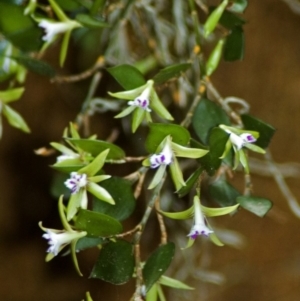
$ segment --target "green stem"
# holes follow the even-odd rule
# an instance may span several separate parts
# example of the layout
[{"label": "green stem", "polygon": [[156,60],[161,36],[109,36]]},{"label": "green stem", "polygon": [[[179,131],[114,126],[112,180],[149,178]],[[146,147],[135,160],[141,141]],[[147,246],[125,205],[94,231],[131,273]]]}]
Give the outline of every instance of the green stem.
[{"label": "green stem", "polygon": [[189,0],[189,4],[191,12],[191,15],[193,23],[194,30],[195,34],[196,44],[199,46],[201,46],[201,37],[199,29],[199,21],[198,16],[195,5],[194,0]]}]

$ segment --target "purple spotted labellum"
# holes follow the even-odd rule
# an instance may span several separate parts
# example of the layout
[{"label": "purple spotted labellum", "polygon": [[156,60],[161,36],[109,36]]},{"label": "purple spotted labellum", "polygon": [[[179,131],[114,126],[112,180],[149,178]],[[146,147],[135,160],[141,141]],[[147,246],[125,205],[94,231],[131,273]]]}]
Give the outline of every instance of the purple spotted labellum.
[{"label": "purple spotted labellum", "polygon": [[66,181],[65,182],[66,187],[70,189],[72,194],[73,194],[77,193],[80,189],[81,188],[86,187],[87,183],[88,183],[86,174],[80,174],[76,172],[72,172],[71,174],[71,178]]},{"label": "purple spotted labellum", "polygon": [[148,112],[151,112],[151,109],[149,108],[150,100],[149,102],[150,97],[150,93],[151,93],[152,86],[148,86],[141,94],[132,101],[130,101],[129,100],[128,105],[133,106],[139,107]]},{"label": "purple spotted labellum", "polygon": [[161,153],[152,155],[149,160],[150,160],[150,167],[154,169],[161,165],[169,165],[172,161],[172,151],[170,146],[169,143],[166,143]]}]

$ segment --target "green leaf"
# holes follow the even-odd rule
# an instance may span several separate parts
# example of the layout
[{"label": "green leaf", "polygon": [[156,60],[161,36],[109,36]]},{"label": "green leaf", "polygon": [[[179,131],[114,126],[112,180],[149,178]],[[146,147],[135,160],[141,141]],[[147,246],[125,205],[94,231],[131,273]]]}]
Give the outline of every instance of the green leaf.
[{"label": "green leaf", "polygon": [[78,240],[76,244],[76,251],[78,251],[90,248],[95,247],[104,243],[105,239],[101,238],[83,237]]},{"label": "green leaf", "polygon": [[133,245],[126,241],[122,240],[118,240],[115,242],[110,242],[104,245],[101,251],[98,259],[91,273],[90,278],[97,278],[113,284],[118,285],[123,284],[129,281],[132,277],[134,270],[134,263],[135,265],[133,250]]},{"label": "green leaf", "polygon": [[185,219],[191,219],[193,217],[194,211],[194,206],[192,206],[186,210],[178,212],[165,212],[160,210],[159,212],[163,215],[169,218],[174,219],[184,220]]},{"label": "green leaf", "polygon": [[186,186],[183,186],[178,192],[178,196],[181,198],[186,195],[188,194],[195,184],[197,180],[198,180],[204,169],[203,167],[199,167],[195,172],[191,174],[189,178],[188,178],[186,182]]},{"label": "green leaf", "polygon": [[213,200],[217,202],[219,205],[223,207],[235,205],[237,202],[236,203],[236,198],[241,195],[238,190],[237,190],[230,184],[225,180],[218,180],[209,185],[209,193]]},{"label": "green leaf", "polygon": [[42,45],[42,38],[43,33],[42,29],[38,28],[33,19],[29,16],[25,16],[23,7],[10,4],[2,2],[0,2],[0,32],[4,34],[16,47],[24,51],[34,51],[39,49]]},{"label": "green leaf", "polygon": [[219,208],[212,208],[206,207],[202,205],[201,204],[201,209],[204,215],[208,217],[212,217],[226,215],[235,211],[236,211],[239,205],[240,204],[236,204],[232,206],[230,206]]},{"label": "green leaf", "polygon": [[164,83],[165,82],[175,77],[179,77],[180,76],[182,72],[184,72],[190,68],[192,64],[188,63],[180,63],[182,64],[177,64],[171,65],[160,70],[153,78],[154,82],[158,84]]},{"label": "green leaf", "polygon": [[99,170],[101,170],[105,162],[105,160],[109,151],[111,150],[107,149],[105,150],[99,154],[98,155],[93,161],[86,166],[80,169],[79,172],[83,174],[84,173],[88,175],[88,176],[92,176],[96,175]]},{"label": "green leaf", "polygon": [[92,29],[95,28],[102,28],[109,27],[110,25],[102,20],[98,20],[98,19],[87,14],[77,14],[76,16],[76,20],[82,24],[84,26]]},{"label": "green leaf", "polygon": [[3,104],[3,106],[2,110],[3,114],[7,119],[10,125],[23,131],[23,132],[30,133],[30,129],[21,115],[9,106]]},{"label": "green leaf", "polygon": [[132,66],[127,64],[122,64],[124,65],[121,65],[109,68],[107,70],[116,80],[124,89],[129,90],[134,89],[145,84],[146,82],[143,75],[139,70]]},{"label": "green leaf", "polygon": [[202,157],[208,153],[208,150],[204,149],[195,148],[185,147],[172,142],[172,149],[174,152],[176,157],[192,158],[195,159]]},{"label": "green leaf", "polygon": [[43,61],[32,58],[28,56],[22,55],[18,55],[20,56],[12,56],[11,58],[15,60],[20,64],[27,68],[28,70],[36,73],[42,75],[50,77],[54,77],[56,73],[55,71],[50,65]]},{"label": "green leaf", "polygon": [[143,269],[143,276],[146,288],[146,291],[150,291],[149,290],[158,280],[165,272],[169,266],[174,256],[175,249],[175,245],[172,243],[168,243],[166,244],[161,246],[156,249],[147,260]]},{"label": "green leaf", "polygon": [[122,226],[119,221],[107,215],[100,213],[81,209],[76,219],[75,224],[76,229],[83,230],[81,231],[86,231],[88,236],[93,237],[105,237],[115,235],[122,231]]},{"label": "green leaf", "polygon": [[241,205],[240,206],[249,211],[260,217],[262,217],[270,210],[272,206],[272,202],[269,200],[264,198],[251,196],[240,196],[237,198],[237,202]]},{"label": "green leaf", "polygon": [[228,7],[228,11],[229,10],[236,13],[243,13],[246,8],[247,8],[248,4],[248,0],[232,0],[231,6]]},{"label": "green leaf", "polygon": [[257,145],[263,148],[267,148],[275,132],[275,128],[269,124],[266,123],[259,119],[258,119],[251,115],[245,114],[241,116],[245,129],[259,132],[260,135],[258,139],[255,143]]},{"label": "green leaf", "polygon": [[151,91],[150,100],[151,98],[150,105],[151,107],[161,118],[169,120],[173,120],[174,119],[167,109],[165,108],[163,104],[160,100],[155,90],[153,90]]},{"label": "green leaf", "polygon": [[115,203],[112,197],[104,188],[97,184],[93,182],[89,182],[86,189],[97,198],[102,201],[109,203],[110,205],[114,205]]},{"label": "green leaf", "polygon": [[225,10],[219,22],[221,25],[229,29],[232,29],[236,27],[237,26],[241,26],[245,24],[246,23],[245,20],[238,15],[235,14],[227,10]]},{"label": "green leaf", "polygon": [[190,139],[190,135],[188,131],[188,130],[181,126],[174,124],[154,123],[150,123],[149,126],[150,130],[146,140],[145,145],[146,148],[149,153],[155,153],[157,149],[157,148],[164,138],[169,135],[172,137],[172,142],[182,145],[187,145]]},{"label": "green leaf", "polygon": [[220,158],[224,152],[225,146],[228,140],[228,134],[221,129],[219,128],[214,128],[210,131],[209,142],[209,151],[205,156],[198,159],[198,160],[206,171],[207,171],[209,175],[213,175],[216,170],[220,167],[222,161]]},{"label": "green leaf", "polygon": [[123,221],[131,215],[135,208],[136,203],[130,182],[124,179],[116,177],[113,177],[109,179],[101,182],[101,186],[108,191],[115,201],[115,205],[113,206],[95,199],[93,201],[93,211],[99,212],[110,216],[120,221]]},{"label": "green leaf", "polygon": [[70,174],[72,172],[76,172],[85,166],[84,164],[72,164],[69,162],[74,160],[64,160],[64,161],[56,163],[50,167],[60,172],[66,173]]},{"label": "green leaf", "polygon": [[7,103],[15,101],[19,99],[22,95],[25,90],[24,88],[16,88],[12,89],[9,89],[5,91],[0,91],[0,101],[7,104]]},{"label": "green leaf", "polygon": [[242,60],[244,57],[244,52],[245,42],[244,33],[242,27],[236,27],[231,30],[231,34],[227,37],[226,42],[224,48],[224,59],[225,61],[229,61]]},{"label": "green leaf", "polygon": [[99,140],[83,139],[77,139],[69,138],[65,140],[69,140],[72,144],[95,157],[105,150],[108,149],[110,150],[106,158],[106,160],[115,160],[122,159],[126,156],[125,155],[124,151],[119,147],[111,143],[104,141]]},{"label": "green leaf", "polygon": [[194,290],[194,288],[189,286],[182,282],[176,279],[171,278],[164,275],[162,275],[159,280],[159,283],[162,285],[170,287],[177,289],[192,290]]},{"label": "green leaf", "polygon": [[204,144],[208,144],[209,134],[210,136],[210,130],[214,127],[218,126],[220,124],[230,125],[230,120],[223,109],[219,106],[208,99],[202,98],[200,102],[195,111],[192,122],[195,132],[200,139]]}]

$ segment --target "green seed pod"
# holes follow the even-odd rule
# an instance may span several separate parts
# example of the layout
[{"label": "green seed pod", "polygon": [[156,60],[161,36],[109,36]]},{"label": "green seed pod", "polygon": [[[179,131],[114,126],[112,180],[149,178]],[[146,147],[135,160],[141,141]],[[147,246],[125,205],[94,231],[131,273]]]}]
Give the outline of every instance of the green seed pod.
[{"label": "green seed pod", "polygon": [[206,75],[209,76],[214,72],[218,65],[221,58],[224,43],[224,39],[220,39],[222,40],[219,40],[216,46],[211,53],[207,61],[206,66]]},{"label": "green seed pod", "polygon": [[211,32],[213,32],[219,21],[224,11],[228,4],[228,0],[224,0],[209,16],[204,25],[204,33],[206,38]]}]

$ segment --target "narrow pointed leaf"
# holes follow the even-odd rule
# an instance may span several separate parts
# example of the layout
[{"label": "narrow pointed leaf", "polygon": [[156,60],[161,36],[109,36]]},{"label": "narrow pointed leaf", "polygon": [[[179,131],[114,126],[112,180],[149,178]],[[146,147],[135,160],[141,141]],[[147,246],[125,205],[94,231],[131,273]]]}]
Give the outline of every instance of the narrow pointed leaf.
[{"label": "narrow pointed leaf", "polygon": [[107,191],[107,190],[93,182],[89,182],[87,186],[87,191],[88,191],[92,194],[97,198],[100,200],[104,201],[112,205],[116,204],[115,203],[112,197]]},{"label": "narrow pointed leaf", "polygon": [[209,208],[202,205],[201,204],[201,209],[204,215],[208,217],[211,217],[225,215],[233,212],[236,211],[239,205],[240,204],[236,204],[236,205],[220,208]]},{"label": "narrow pointed leaf", "polygon": [[161,181],[164,175],[166,169],[166,165],[161,165],[157,170],[149,186],[148,185],[148,189],[152,189],[156,187]]},{"label": "narrow pointed leaf", "polygon": [[80,207],[82,200],[87,198],[86,192],[85,189],[81,189],[77,192],[79,193],[72,194],[69,200],[67,208],[67,220],[70,221],[75,215],[78,211]]},{"label": "narrow pointed leaf", "polygon": [[186,184],[184,180],[182,172],[178,162],[176,158],[174,158],[172,164],[170,164],[170,171],[172,178],[174,184],[176,188],[176,191],[178,191],[184,186],[186,186]]},{"label": "narrow pointed leaf", "polygon": [[254,144],[247,143],[245,146],[247,148],[253,151],[258,153],[265,154],[266,152],[265,150],[258,146]]},{"label": "narrow pointed leaf", "polygon": [[197,180],[198,180],[204,169],[203,167],[199,167],[195,172],[190,175],[190,176],[186,181],[186,186],[183,186],[178,192],[178,196],[181,198],[189,193],[195,184]]},{"label": "narrow pointed leaf", "polygon": [[151,97],[150,106],[161,118],[169,120],[173,120],[174,119],[167,109],[165,107],[161,101],[160,100],[156,92],[153,90],[151,93]]},{"label": "narrow pointed leaf", "polygon": [[134,270],[134,262],[133,245],[127,241],[121,240],[117,240],[114,242],[112,241],[102,247],[100,254],[96,263],[91,273],[90,278],[97,278],[113,284],[118,285],[123,284],[129,281],[132,277]]},{"label": "narrow pointed leaf", "polygon": [[9,106],[3,104],[3,106],[2,110],[3,114],[7,119],[10,125],[21,130],[26,133],[30,133],[30,130],[27,124],[21,115]]},{"label": "narrow pointed leaf", "polygon": [[187,219],[191,219],[193,217],[194,213],[194,206],[191,206],[191,207],[184,211],[178,212],[165,212],[160,210],[159,213],[169,218],[182,220]]},{"label": "narrow pointed leaf", "polygon": [[68,18],[58,4],[53,0],[49,0],[50,4],[58,18],[62,21],[66,21],[70,20]]},{"label": "narrow pointed leaf", "polygon": [[128,115],[134,111],[137,108],[133,106],[129,106],[124,109],[124,110],[114,117],[115,118],[122,118]]},{"label": "narrow pointed leaf", "polygon": [[175,245],[172,243],[168,243],[166,244],[161,246],[156,249],[147,260],[143,269],[143,276],[146,288],[146,291],[149,291],[150,289],[158,280],[165,272],[169,266],[174,256],[175,249]]},{"label": "narrow pointed leaf", "polygon": [[189,286],[182,282],[176,279],[171,278],[164,275],[162,275],[159,280],[159,283],[162,285],[178,289],[190,290],[194,290],[194,288]]},{"label": "narrow pointed leaf", "polygon": [[214,232],[212,233],[210,233],[209,237],[210,239],[215,245],[220,246],[224,246],[224,245]]},{"label": "narrow pointed leaf", "polygon": [[99,20],[87,14],[77,14],[76,16],[76,20],[84,26],[91,29],[96,28],[101,28],[110,27],[110,24],[107,23],[101,20]]},{"label": "narrow pointed leaf", "polygon": [[13,88],[15,89],[11,89],[4,91],[0,91],[0,101],[4,102],[2,103],[7,103],[18,100],[21,97],[25,90],[24,88]]},{"label": "narrow pointed leaf", "polygon": [[[108,179],[112,177],[109,175],[100,175],[98,176],[89,177],[89,181],[92,182],[96,183],[107,180]],[[101,185],[102,187],[102,184]]]},{"label": "narrow pointed leaf", "polygon": [[103,166],[108,153],[111,150],[107,149],[102,152],[89,164],[78,171],[78,172],[82,174],[84,173],[88,175],[88,176],[92,176],[96,174]]},{"label": "narrow pointed leaf", "polygon": [[141,108],[136,108],[133,113],[132,124],[132,132],[135,133],[137,129],[142,122],[145,118],[145,114],[147,112]]},{"label": "narrow pointed leaf", "polygon": [[195,158],[193,159],[199,158],[207,154],[208,152],[208,150],[195,148],[191,148],[185,147],[175,143],[172,143],[172,149],[175,153],[176,157]]}]

